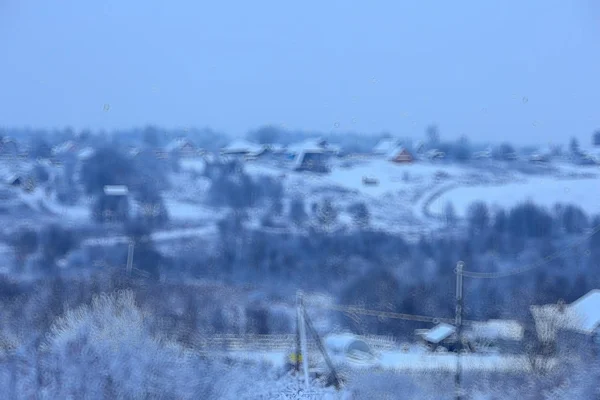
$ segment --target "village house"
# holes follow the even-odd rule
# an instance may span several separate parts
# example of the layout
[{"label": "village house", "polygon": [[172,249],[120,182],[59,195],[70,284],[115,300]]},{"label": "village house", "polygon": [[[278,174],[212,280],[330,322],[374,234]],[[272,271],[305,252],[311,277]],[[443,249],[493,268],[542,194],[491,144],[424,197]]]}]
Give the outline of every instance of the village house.
[{"label": "village house", "polygon": [[9,137],[3,137],[0,143],[0,155],[3,157],[13,158],[19,156],[19,147],[16,141]]},{"label": "village house", "polygon": [[329,163],[332,156],[338,153],[339,149],[334,146],[330,146],[326,141],[319,139],[315,139],[311,140],[307,140],[303,142],[291,145],[287,147],[286,152],[287,156],[293,159],[292,169],[299,171],[305,171],[325,173],[330,171],[330,167]]},{"label": "village house", "polygon": [[568,305],[562,303],[538,306],[531,306],[531,312],[535,322],[536,332],[540,341],[548,346],[555,348],[559,351],[587,360],[596,359],[600,356],[600,290],[595,289]]},{"label": "village house", "polygon": [[529,158],[529,162],[534,163],[546,163],[550,161],[551,159],[551,154],[548,152],[544,150],[538,150],[530,155]]},{"label": "village house", "polygon": [[400,146],[395,148],[388,153],[388,160],[397,163],[412,163],[414,160],[414,156],[404,147]]},{"label": "village house", "polygon": [[173,155],[185,158],[189,157],[193,157],[199,154],[199,152],[195,145],[189,140],[186,138],[182,137],[176,139],[172,141],[166,146],[165,150],[169,153]]},{"label": "village house", "polygon": [[232,142],[220,150],[221,155],[226,156],[247,159],[254,159],[262,154],[265,150],[265,146],[253,143],[243,139],[239,139]]},{"label": "village house", "polygon": [[387,155],[394,149],[400,145],[399,140],[394,138],[384,138],[379,141],[372,151],[373,154],[383,156]]}]

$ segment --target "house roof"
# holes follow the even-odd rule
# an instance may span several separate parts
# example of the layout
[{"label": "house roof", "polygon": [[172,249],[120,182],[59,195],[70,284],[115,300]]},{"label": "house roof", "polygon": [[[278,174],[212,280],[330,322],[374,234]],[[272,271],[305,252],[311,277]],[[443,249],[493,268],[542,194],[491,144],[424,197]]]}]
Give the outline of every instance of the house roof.
[{"label": "house roof", "polygon": [[181,149],[186,146],[190,146],[194,147],[193,143],[189,140],[186,138],[177,138],[169,143],[166,147],[167,152],[168,151],[174,151],[180,149]]},{"label": "house roof", "polygon": [[423,338],[428,342],[436,344],[446,339],[456,332],[456,328],[454,326],[444,323],[440,323],[433,328],[429,330],[423,334]]},{"label": "house roof", "polygon": [[95,153],[95,149],[94,149],[91,147],[85,147],[85,148],[81,150],[78,154],[78,158],[81,160],[86,160],[93,156]]},{"label": "house roof", "polygon": [[377,145],[373,148],[373,152],[378,153],[382,153],[387,154],[394,148],[398,146],[398,139],[393,138],[389,138],[387,139],[383,139],[379,141]]},{"label": "house roof", "polygon": [[52,149],[52,154],[57,155],[63,154],[67,152],[72,151],[76,148],[76,144],[73,140],[68,140],[56,146]]},{"label": "house roof", "polygon": [[104,187],[104,194],[108,196],[124,196],[128,194],[129,192],[128,187],[125,185],[107,185],[105,186]]},{"label": "house roof", "polygon": [[323,153],[329,150],[335,151],[337,149],[331,149],[327,144],[323,145],[321,139],[310,139],[297,143],[292,144],[287,147],[287,152],[294,154],[299,154],[303,152],[318,153],[320,152]]},{"label": "house roof", "polygon": [[396,157],[401,153],[404,151],[408,151],[405,147],[401,146],[397,146],[395,147],[389,151],[387,155],[388,159],[392,159]]},{"label": "house roof", "polygon": [[555,304],[544,305],[540,306],[532,306],[531,311],[536,323],[536,329],[540,338],[553,339],[559,329],[575,331],[586,334],[592,334],[600,325],[600,290],[594,289],[574,302],[569,305],[560,306]]},{"label": "house roof", "polygon": [[275,153],[283,152],[286,150],[286,146],[279,144],[274,143],[266,146],[269,150]]},{"label": "house roof", "polygon": [[308,150],[303,150],[299,152],[301,153],[296,154],[295,158],[294,159],[293,168],[297,168],[301,167],[307,154],[324,154],[325,152],[321,149],[312,149]]},{"label": "house roof", "polygon": [[600,290],[596,289],[589,292],[568,306],[577,320],[571,325],[571,328],[587,333],[592,333],[600,324]]}]

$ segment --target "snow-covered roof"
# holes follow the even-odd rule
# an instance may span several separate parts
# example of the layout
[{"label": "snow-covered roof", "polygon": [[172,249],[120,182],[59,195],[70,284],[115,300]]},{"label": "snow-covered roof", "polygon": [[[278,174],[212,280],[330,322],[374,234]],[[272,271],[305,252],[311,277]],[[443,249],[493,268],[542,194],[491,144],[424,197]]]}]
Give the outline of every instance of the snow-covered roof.
[{"label": "snow-covered roof", "polygon": [[401,153],[406,150],[408,153],[408,151],[405,147],[401,146],[397,146],[393,148],[387,153],[387,158],[389,159],[393,159],[395,158]]},{"label": "snow-covered roof", "polygon": [[329,149],[327,145],[323,145],[320,139],[309,139],[302,142],[292,144],[287,147],[287,152],[293,154],[299,154],[303,152],[306,153],[325,153]]},{"label": "snow-covered roof", "polygon": [[52,154],[54,155],[58,155],[63,154],[67,152],[73,151],[75,150],[77,145],[74,141],[70,140],[67,141],[56,146],[52,149]]},{"label": "snow-covered roof", "polygon": [[177,138],[169,143],[166,147],[166,150],[170,152],[172,151],[179,150],[185,147],[185,146],[189,146],[194,147],[193,143],[186,138]]},{"label": "snow-covered roof", "polygon": [[221,152],[226,154],[229,153],[250,153],[259,154],[264,150],[264,146],[254,143],[248,141],[243,139],[235,140],[226,146],[221,149]]},{"label": "snow-covered roof", "polygon": [[274,143],[272,144],[267,145],[267,146],[268,149],[275,153],[283,152],[286,150],[286,146]]},{"label": "snow-covered roof", "polygon": [[449,337],[456,332],[456,328],[454,326],[444,323],[440,323],[433,328],[427,331],[422,337],[427,341],[436,344],[440,342]]},{"label": "snow-covered roof", "polygon": [[488,321],[471,323],[465,334],[465,336],[475,339],[496,339],[517,340],[522,340],[524,334],[524,330],[522,326],[518,321],[510,320],[490,320]]},{"label": "snow-covered roof", "polygon": [[570,327],[573,329],[586,333],[592,333],[600,324],[600,290],[596,289],[589,292],[585,295],[569,305],[568,307],[576,319]]},{"label": "snow-covered roof", "polygon": [[600,290],[594,289],[574,302],[569,305],[562,305],[553,304],[538,306],[532,306],[531,311],[534,318],[538,335],[542,338],[550,340],[555,338],[556,333],[559,329],[575,331],[587,334],[592,334],[600,325]]},{"label": "snow-covered roof", "polygon": [[0,178],[3,182],[7,184],[11,184],[16,181],[16,180],[21,179],[21,175],[13,172],[6,172],[1,174],[0,173]]},{"label": "snow-covered roof", "polygon": [[379,141],[377,145],[373,148],[373,152],[375,153],[382,154],[389,154],[390,151],[398,145],[398,139],[388,138],[387,139],[383,139]]},{"label": "snow-covered roof", "polygon": [[91,147],[85,147],[85,148],[80,151],[79,150],[78,157],[81,160],[86,160],[93,156],[95,153],[95,149],[94,149]]},{"label": "snow-covered roof", "polygon": [[128,187],[125,185],[108,185],[104,186],[104,191],[105,195],[110,196],[123,196],[128,194],[129,192]]},{"label": "snow-covered roof", "polygon": [[294,169],[301,168],[303,165],[306,155],[311,154],[324,154],[326,153],[322,150],[318,149],[312,149],[308,150],[303,150],[296,154],[296,155],[293,162],[293,167]]}]

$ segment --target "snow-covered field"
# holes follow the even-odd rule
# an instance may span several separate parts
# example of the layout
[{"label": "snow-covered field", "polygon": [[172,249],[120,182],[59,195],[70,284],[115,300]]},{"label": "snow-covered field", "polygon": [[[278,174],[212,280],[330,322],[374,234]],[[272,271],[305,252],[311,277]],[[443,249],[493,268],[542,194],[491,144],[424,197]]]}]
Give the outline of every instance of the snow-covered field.
[{"label": "snow-covered field", "polygon": [[491,206],[497,206],[503,208],[509,208],[529,200],[539,205],[551,208],[557,203],[578,205],[587,212],[591,214],[596,214],[600,212],[600,179],[584,179],[570,180],[547,177],[530,177],[524,182],[518,182],[501,185],[469,186],[460,187],[449,190],[431,204],[431,212],[442,213],[447,203],[451,202],[458,214],[464,216],[470,204],[476,201],[482,201]]}]

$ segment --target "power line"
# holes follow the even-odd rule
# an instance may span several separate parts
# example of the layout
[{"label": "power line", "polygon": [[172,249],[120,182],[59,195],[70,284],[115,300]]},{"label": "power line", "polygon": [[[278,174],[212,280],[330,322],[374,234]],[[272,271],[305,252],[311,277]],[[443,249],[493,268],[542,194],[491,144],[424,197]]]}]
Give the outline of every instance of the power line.
[{"label": "power line", "polygon": [[[383,318],[396,319],[411,321],[432,323],[436,324],[443,322],[452,324],[456,322],[456,320],[452,318],[438,317],[404,313],[399,313],[368,309],[354,306],[340,305],[328,305],[313,303],[315,304],[306,304],[315,308],[327,309],[342,312],[347,314],[351,314],[365,315]],[[463,323],[468,324],[476,323],[481,321],[467,320],[463,320]]]},{"label": "power line", "polygon": [[463,270],[462,275],[466,277],[480,279],[494,279],[507,277],[525,273],[543,266],[556,259],[566,254],[570,250],[584,243],[597,233],[600,232],[600,225],[598,225],[592,229],[590,233],[585,236],[574,243],[545,257],[540,261],[509,271],[488,273],[482,272]]}]

